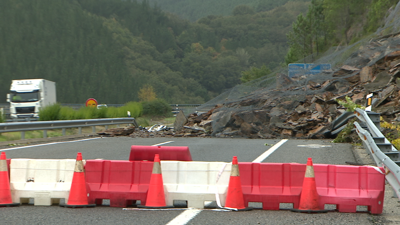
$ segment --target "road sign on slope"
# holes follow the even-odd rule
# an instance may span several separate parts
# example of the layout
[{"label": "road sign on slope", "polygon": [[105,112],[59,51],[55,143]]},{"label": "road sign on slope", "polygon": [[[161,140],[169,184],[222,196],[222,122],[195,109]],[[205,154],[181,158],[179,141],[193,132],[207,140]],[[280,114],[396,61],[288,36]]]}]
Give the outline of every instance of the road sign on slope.
[{"label": "road sign on slope", "polygon": [[291,77],[296,77],[304,75],[315,74],[321,73],[322,72],[327,71],[331,69],[331,64],[322,64],[304,63],[292,63],[288,65],[288,76]]}]

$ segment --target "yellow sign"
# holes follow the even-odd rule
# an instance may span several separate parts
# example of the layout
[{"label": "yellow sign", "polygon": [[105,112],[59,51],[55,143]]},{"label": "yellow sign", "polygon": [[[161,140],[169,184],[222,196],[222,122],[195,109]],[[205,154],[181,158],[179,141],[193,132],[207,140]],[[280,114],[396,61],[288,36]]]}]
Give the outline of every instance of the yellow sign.
[{"label": "yellow sign", "polygon": [[93,98],[89,98],[86,102],[86,107],[96,107],[97,105],[97,101]]}]

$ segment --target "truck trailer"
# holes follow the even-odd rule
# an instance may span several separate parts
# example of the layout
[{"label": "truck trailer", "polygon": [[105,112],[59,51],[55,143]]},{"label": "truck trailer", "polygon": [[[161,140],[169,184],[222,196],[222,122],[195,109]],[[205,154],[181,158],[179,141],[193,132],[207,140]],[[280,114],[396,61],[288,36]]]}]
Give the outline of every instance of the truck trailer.
[{"label": "truck trailer", "polygon": [[7,94],[7,102],[10,102],[10,116],[13,120],[13,118],[38,118],[40,109],[42,108],[56,103],[56,89],[55,82],[43,79],[22,79],[20,80],[12,80],[9,94]]}]

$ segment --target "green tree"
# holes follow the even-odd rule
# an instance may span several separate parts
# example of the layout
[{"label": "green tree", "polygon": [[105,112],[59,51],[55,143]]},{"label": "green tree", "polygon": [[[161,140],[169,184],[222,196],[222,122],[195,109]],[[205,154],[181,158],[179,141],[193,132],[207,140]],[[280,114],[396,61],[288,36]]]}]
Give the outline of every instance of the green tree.
[{"label": "green tree", "polygon": [[150,85],[144,85],[139,91],[138,95],[141,102],[142,101],[152,101],[156,99],[157,99],[156,94],[154,91],[154,88]]},{"label": "green tree", "polygon": [[398,3],[398,1],[396,0],[373,0],[368,12],[367,18],[368,20],[365,30],[368,33],[375,32],[377,28],[378,28],[384,23],[382,23],[387,15],[388,15],[389,11],[388,9]]},{"label": "green tree", "polygon": [[290,45],[290,59],[301,59],[306,57],[307,55],[312,54],[313,50],[312,49],[312,36],[311,25],[307,17],[304,17],[301,13],[297,18],[297,19],[293,24],[293,31],[289,32],[288,37],[287,35]]},{"label": "green tree", "polygon": [[322,50],[326,48],[327,44],[327,40],[329,35],[329,31],[326,25],[323,4],[323,0],[312,0],[306,15],[304,17],[301,13],[297,18],[297,20],[293,23],[292,30],[287,35],[289,43],[290,48],[285,58],[285,62],[288,64],[299,60],[311,55],[311,61],[315,61],[314,55],[318,55]]},{"label": "green tree", "polygon": [[263,65],[261,68],[251,67],[250,70],[244,71],[242,71],[242,76],[240,79],[242,83],[245,83],[259,78],[267,75],[271,73],[271,70],[266,67],[266,65]]}]

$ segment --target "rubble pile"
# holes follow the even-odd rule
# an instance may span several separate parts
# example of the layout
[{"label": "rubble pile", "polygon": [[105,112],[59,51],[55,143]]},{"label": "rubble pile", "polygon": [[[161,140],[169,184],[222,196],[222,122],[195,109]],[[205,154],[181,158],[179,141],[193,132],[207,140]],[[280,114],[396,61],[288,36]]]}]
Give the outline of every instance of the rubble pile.
[{"label": "rubble pile", "polygon": [[302,75],[289,77],[283,73],[277,74],[276,83],[273,88],[262,90],[258,89],[238,99],[217,104],[210,110],[206,112],[199,112],[191,114],[187,117],[181,113],[177,115],[173,130],[147,131],[139,130],[129,135],[133,137],[170,136],[179,137],[191,137],[196,136],[263,138],[327,138],[332,130],[332,122],[347,109],[340,105],[336,100],[344,100],[347,95],[353,102],[360,105],[364,105],[368,94],[373,93],[373,99],[372,110],[379,113],[388,120],[395,121],[400,121],[400,34],[398,33],[371,40],[365,46],[357,46],[357,50],[350,55],[348,59],[334,70],[315,75]]},{"label": "rubble pile", "polygon": [[[400,45],[394,45],[388,44],[389,40],[393,43],[400,38],[400,34],[395,34],[370,41],[367,46],[361,46],[357,52],[352,54],[352,65],[344,65],[330,74],[329,79],[316,79],[303,76],[290,78],[282,73],[277,80],[277,88],[253,95],[247,98],[217,106],[205,114],[191,114],[188,119],[188,126],[197,126],[202,127],[214,136],[219,137],[227,137],[238,136],[254,138],[328,138],[330,133],[332,122],[347,109],[340,105],[336,100],[344,100],[346,96],[350,97],[355,104],[365,105],[366,95],[373,93],[374,99],[372,107],[373,111],[380,113],[388,120],[400,120]],[[213,128],[218,128],[213,130],[206,129],[209,124],[214,124]],[[384,45],[388,45],[384,48],[377,48]],[[217,116],[222,113],[225,117]]]},{"label": "rubble pile", "polygon": [[121,128],[116,128],[108,129],[104,131],[98,132],[97,134],[101,136],[111,137],[118,136],[126,136],[130,135],[135,132],[135,126],[131,126],[127,127]]}]

